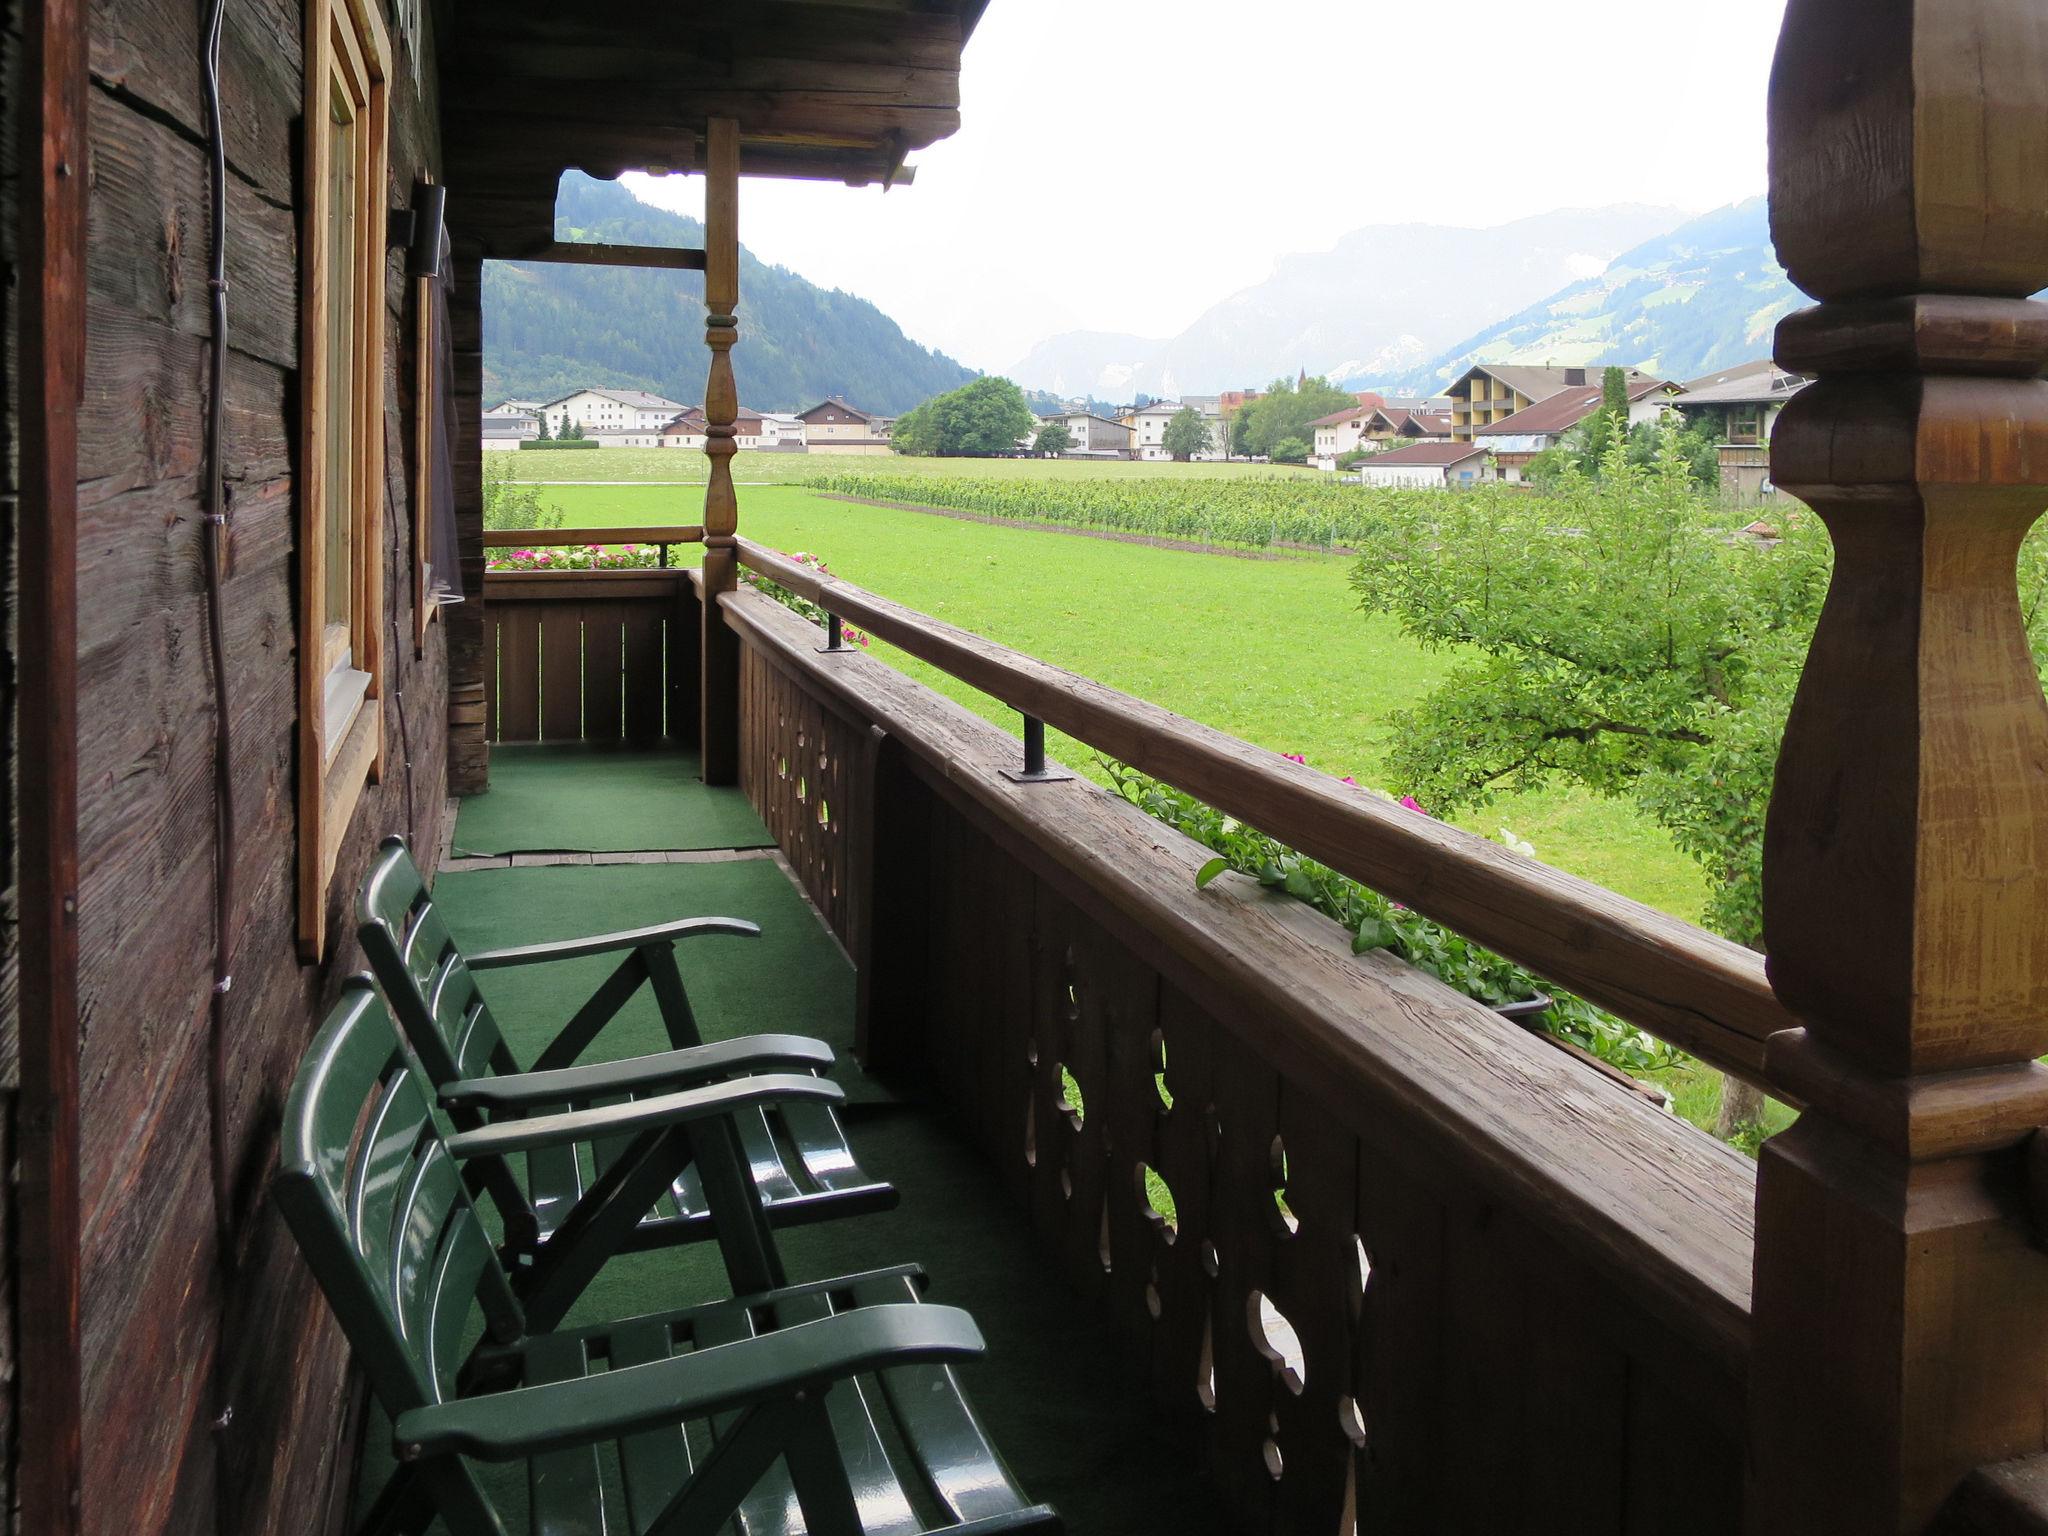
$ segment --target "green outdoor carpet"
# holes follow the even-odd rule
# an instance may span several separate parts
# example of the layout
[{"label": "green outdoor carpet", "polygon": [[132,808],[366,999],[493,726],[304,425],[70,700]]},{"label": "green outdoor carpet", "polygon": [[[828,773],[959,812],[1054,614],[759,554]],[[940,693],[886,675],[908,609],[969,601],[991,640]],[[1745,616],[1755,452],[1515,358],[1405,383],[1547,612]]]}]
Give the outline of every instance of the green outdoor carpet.
[{"label": "green outdoor carpet", "polygon": [[[1199,1426],[1161,1419],[1146,1387],[1146,1368],[1113,1324],[1070,1289],[987,1161],[938,1117],[884,1093],[845,1060],[837,1075],[854,1098],[844,1118],[863,1167],[900,1189],[900,1209],[784,1232],[777,1238],[793,1282],[912,1262],[929,1271],[931,1300],[964,1307],[979,1321],[990,1353],[959,1373],[992,1438],[1030,1497],[1057,1505],[1074,1536],[1231,1536],[1220,1498],[1200,1474]],[[435,891],[454,933],[465,945],[494,946],[656,921],[685,912],[725,912],[762,922],[762,940],[698,940],[682,946],[685,979],[707,1036],[772,1029],[806,1029],[849,1051],[853,1003],[852,969],[777,865],[759,861],[735,864],[574,866],[456,872],[441,875]],[[731,1293],[713,1244],[614,1259],[572,1311],[570,1324],[620,1318]],[[480,979],[517,1052],[530,1057],[540,1030],[559,1019],[603,975],[601,960],[486,974]],[[606,1056],[665,1045],[652,1008],[639,1008],[599,1039]],[[524,1529],[526,1494],[521,1467],[476,1466],[516,1530]],[[365,1473],[388,1464],[389,1423],[373,1412],[366,1440]],[[577,979],[533,986],[541,971],[582,972]],[[616,1485],[615,1459],[606,1454],[603,1474]]]},{"label": "green outdoor carpet", "polygon": [[461,801],[453,841],[456,856],[560,851],[599,852],[771,847],[774,841],[738,788],[707,788],[698,779],[698,756],[684,751],[653,752],[575,743],[502,745],[492,748],[489,790]]}]

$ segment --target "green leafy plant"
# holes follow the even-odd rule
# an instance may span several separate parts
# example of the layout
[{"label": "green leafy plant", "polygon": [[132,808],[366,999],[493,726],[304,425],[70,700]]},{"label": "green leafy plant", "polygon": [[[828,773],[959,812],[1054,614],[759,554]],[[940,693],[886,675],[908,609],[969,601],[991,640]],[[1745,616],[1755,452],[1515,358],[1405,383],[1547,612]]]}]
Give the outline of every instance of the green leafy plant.
[{"label": "green leafy plant", "polygon": [[[1351,935],[1355,954],[1383,948],[1491,1008],[1548,995],[1551,1005],[1531,1021],[1537,1028],[1568,1041],[1629,1073],[1644,1074],[1677,1065],[1683,1058],[1670,1047],[1578,997],[1546,985],[1526,969],[1171,786],[1106,758],[1101,764],[1120,793],[1135,806],[1217,853],[1196,876],[1204,887],[1226,871],[1234,871],[1304,903],[1342,925]],[[1424,814],[1412,800],[1403,800],[1413,812]]]},{"label": "green leafy plant", "polygon": [[565,519],[562,510],[544,499],[539,487],[521,482],[509,457],[501,453],[484,453],[481,478],[483,525],[486,530],[507,531],[546,530],[560,527]]}]

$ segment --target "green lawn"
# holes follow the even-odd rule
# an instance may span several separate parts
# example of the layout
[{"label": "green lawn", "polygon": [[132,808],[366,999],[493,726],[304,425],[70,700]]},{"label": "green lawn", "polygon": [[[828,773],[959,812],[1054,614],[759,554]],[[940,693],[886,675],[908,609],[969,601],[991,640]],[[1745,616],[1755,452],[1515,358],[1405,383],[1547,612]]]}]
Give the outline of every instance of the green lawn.
[{"label": "green lawn", "polygon": [[[1382,775],[1390,714],[1417,701],[1446,672],[1446,657],[1424,653],[1389,622],[1360,615],[1346,585],[1346,561],[1317,557],[1259,559],[1203,554],[851,504],[777,485],[742,494],[741,531],[777,548],[816,552],[845,579],[1275,750],[1304,754],[1314,766],[1398,792]],[[1702,909],[1702,877],[1662,831],[1624,805],[1562,791],[1512,797],[1460,822],[1492,837],[1505,825],[1549,862],[1692,921]],[[702,503],[687,489],[639,486],[552,486],[547,493],[574,527],[693,522]],[[984,696],[914,660],[879,645],[876,652],[992,719],[1014,726],[1015,716]],[[1090,750],[1055,737],[1051,749],[1075,766],[1092,766]]]},{"label": "green lawn", "polygon": [[[1254,476],[1315,476],[1322,472],[1299,467],[1229,463],[1166,464],[1119,461],[998,459],[972,460],[820,453],[739,452],[733,460],[733,476],[738,482],[786,484],[838,473],[976,475],[1010,478],[1096,479],[1172,477],[1202,479]],[[536,483],[588,481],[621,482],[675,481],[703,484],[708,460],[693,450],[607,447],[595,450],[510,452],[504,456],[519,479]]]}]

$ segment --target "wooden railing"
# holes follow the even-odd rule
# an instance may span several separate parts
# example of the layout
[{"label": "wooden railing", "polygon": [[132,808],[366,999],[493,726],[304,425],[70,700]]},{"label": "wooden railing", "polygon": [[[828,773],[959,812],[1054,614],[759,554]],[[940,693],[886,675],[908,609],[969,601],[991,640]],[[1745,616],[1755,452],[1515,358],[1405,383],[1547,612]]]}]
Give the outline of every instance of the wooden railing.
[{"label": "wooden railing", "polygon": [[[1233,876],[1196,888],[1207,851],[1088,781],[1016,783],[1016,739],[867,654],[819,651],[820,630],[760,593],[738,590],[718,602],[739,651],[739,779],[858,965],[861,1046],[872,1071],[916,1076],[990,1158],[1068,1276],[1118,1318],[1164,1412],[1194,1427],[1244,1531],[1478,1531],[1727,1532],[1739,1526],[1751,1256],[1752,1164],[1384,952],[1355,957],[1339,925]],[[1245,756],[1226,772],[1036,666],[742,544],[742,562],[906,647],[952,658],[1061,723],[1100,733],[1119,755],[1231,796],[1230,778],[1284,787],[1272,803],[1335,834],[1349,823],[1294,775]]]},{"label": "wooden railing", "polygon": [[[1147,774],[1157,777],[1485,945],[1726,1071],[1762,1083],[1765,1043],[1773,1033],[1797,1026],[1771,993],[1761,956],[1691,925],[1483,839],[1360,793],[1326,774],[805,567],[748,539],[739,540],[743,564],[923,661]],[[1775,1091],[1797,1103],[1797,1091],[1780,1085]]]},{"label": "wooden railing", "polygon": [[486,532],[486,545],[493,549],[529,549],[640,544],[659,548],[662,567],[613,570],[488,570],[485,577],[486,735],[492,743],[571,741],[692,744],[696,741],[700,610],[685,570],[667,565],[670,546],[698,542],[702,530],[694,526]]}]

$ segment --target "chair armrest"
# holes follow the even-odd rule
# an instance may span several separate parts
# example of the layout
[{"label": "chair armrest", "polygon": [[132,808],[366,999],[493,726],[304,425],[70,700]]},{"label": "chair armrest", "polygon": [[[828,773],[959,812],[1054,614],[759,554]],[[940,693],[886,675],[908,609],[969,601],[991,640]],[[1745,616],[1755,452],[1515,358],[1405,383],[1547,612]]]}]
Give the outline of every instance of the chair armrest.
[{"label": "chair armrest", "polygon": [[392,1429],[402,1459],[456,1453],[491,1460],[506,1460],[679,1423],[687,1419],[738,1410],[878,1369],[915,1364],[939,1364],[975,1358],[985,1351],[983,1339],[971,1316],[956,1308],[922,1304],[892,1304],[860,1308],[724,1345],[575,1380],[510,1390],[401,1412]]},{"label": "chair armrest", "polygon": [[844,1102],[844,1091],[836,1084],[806,1073],[749,1075],[673,1094],[588,1109],[505,1121],[446,1137],[445,1148],[457,1160],[522,1152],[733,1115],[738,1110],[780,1102],[805,1101],[836,1105]]},{"label": "chair armrest", "polygon": [[679,1087],[731,1077],[737,1073],[780,1069],[791,1071],[829,1068],[835,1059],[832,1049],[819,1040],[792,1035],[762,1034],[619,1060],[545,1071],[505,1074],[450,1082],[438,1091],[443,1107],[513,1108],[539,1104],[572,1104],[593,1098],[671,1084]]},{"label": "chair armrest", "polygon": [[574,939],[465,954],[467,968],[474,971],[580,958],[703,936],[759,937],[760,926],[747,920],[723,917],[698,917],[668,923]]}]

